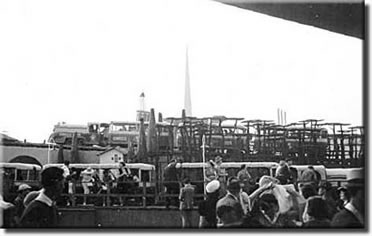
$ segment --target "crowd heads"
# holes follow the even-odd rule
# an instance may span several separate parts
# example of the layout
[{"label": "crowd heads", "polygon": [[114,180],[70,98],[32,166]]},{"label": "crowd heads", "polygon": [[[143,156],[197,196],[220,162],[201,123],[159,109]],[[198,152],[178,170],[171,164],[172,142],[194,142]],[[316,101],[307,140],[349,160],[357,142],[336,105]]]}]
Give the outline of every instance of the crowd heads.
[{"label": "crowd heads", "polygon": [[[251,186],[253,174],[249,173],[247,165],[242,165],[236,176],[230,176],[221,166],[222,158],[218,157],[214,161],[210,161],[206,173],[210,173],[209,178],[204,180],[202,187],[204,199],[200,201],[195,201],[197,187],[189,176],[180,175],[178,166],[182,164],[174,158],[165,166],[163,179],[166,193],[171,196],[165,200],[167,208],[175,202],[172,198],[176,198],[181,216],[182,228],[190,228],[195,227],[192,223],[195,209],[199,214],[199,227],[204,228],[363,228],[365,224],[365,183],[363,174],[356,172],[350,175],[346,184],[338,188],[325,181],[320,181],[319,176],[314,167],[310,165],[298,176],[294,180],[290,165],[285,161],[280,161],[275,177],[268,175],[260,175],[254,182],[254,187]],[[61,195],[65,187],[66,171],[64,167],[48,167],[41,172],[41,189],[36,191],[26,184],[19,185],[17,197],[14,204],[18,210],[15,219],[17,226],[28,228],[48,228],[57,226],[57,216],[56,201]],[[130,170],[124,162],[120,162],[119,176],[115,177],[108,171],[104,171],[105,182],[112,184],[118,178],[118,185],[132,177]],[[82,172],[82,184],[85,193],[89,191],[88,184],[94,176],[94,169],[88,168]],[[73,171],[67,175],[72,180]],[[123,185],[124,190],[129,188]],[[67,161],[64,166],[68,166]]]},{"label": "crowd heads", "polygon": [[[285,184],[280,180],[271,176],[263,176],[259,179],[257,189],[249,193],[245,192],[240,179],[234,176],[228,178],[226,187],[227,193],[219,197],[215,206],[215,211],[217,220],[217,224],[199,224],[200,227],[239,228],[363,228],[365,211],[364,205],[365,201],[364,196],[364,179],[359,176],[349,177],[348,183],[338,190],[327,181],[315,185],[318,174],[314,173],[315,170],[313,166],[308,166],[303,173],[305,181],[296,186],[293,184]],[[214,180],[206,185],[207,197],[214,190],[219,188],[218,180]],[[199,211],[202,220],[206,215],[205,208],[206,202]],[[281,162],[282,167],[286,166],[286,162]],[[246,167],[242,165],[240,171]],[[210,218],[208,222],[214,222]]]}]

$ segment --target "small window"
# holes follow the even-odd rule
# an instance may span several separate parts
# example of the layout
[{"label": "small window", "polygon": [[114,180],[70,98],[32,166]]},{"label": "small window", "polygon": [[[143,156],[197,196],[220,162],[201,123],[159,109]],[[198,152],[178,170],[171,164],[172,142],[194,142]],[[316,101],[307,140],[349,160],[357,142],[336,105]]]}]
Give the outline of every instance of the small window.
[{"label": "small window", "polygon": [[27,179],[27,174],[28,170],[17,170],[17,180],[22,181],[28,180]]},{"label": "small window", "polygon": [[139,170],[137,169],[132,169],[131,167],[130,171],[132,176],[137,176],[139,179]]},{"label": "small window", "polygon": [[118,162],[119,160],[118,155],[116,154],[115,153],[113,159],[114,157],[114,162]]},{"label": "small window", "polygon": [[30,171],[29,176],[29,180],[31,181],[35,181],[39,179],[39,172],[35,169],[31,170]]},{"label": "small window", "polygon": [[142,181],[146,182],[150,182],[150,174],[148,170],[142,170],[141,173],[141,181],[144,182]]}]

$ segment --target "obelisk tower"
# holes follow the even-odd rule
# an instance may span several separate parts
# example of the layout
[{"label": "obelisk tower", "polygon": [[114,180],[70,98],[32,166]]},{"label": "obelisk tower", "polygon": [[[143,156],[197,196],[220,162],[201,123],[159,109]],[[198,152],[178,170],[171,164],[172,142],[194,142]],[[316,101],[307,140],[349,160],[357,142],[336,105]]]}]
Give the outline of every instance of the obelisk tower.
[{"label": "obelisk tower", "polygon": [[188,47],[186,47],[186,60],[185,77],[185,87],[184,108],[186,112],[186,116],[192,116],[191,96],[190,87],[189,67],[188,62]]},{"label": "obelisk tower", "polygon": [[150,117],[150,112],[146,111],[145,104],[145,95],[143,91],[140,95],[139,100],[139,110],[137,110],[137,115],[136,120],[139,121],[140,121],[141,117],[144,121],[144,122],[148,122]]}]

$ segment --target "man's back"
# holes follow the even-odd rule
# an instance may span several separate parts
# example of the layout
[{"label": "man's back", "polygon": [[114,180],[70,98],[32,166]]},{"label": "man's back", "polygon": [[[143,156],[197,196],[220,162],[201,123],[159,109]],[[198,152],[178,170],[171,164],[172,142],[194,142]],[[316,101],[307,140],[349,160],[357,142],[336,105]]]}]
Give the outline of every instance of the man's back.
[{"label": "man's back", "polygon": [[231,193],[229,193],[224,196],[224,197],[219,200],[218,201],[216,205],[216,209],[217,209],[222,206],[229,206],[233,207],[237,214],[240,218],[243,217],[244,214],[242,206],[238,198],[237,200]]},{"label": "man's back", "polygon": [[331,225],[332,228],[362,228],[364,227],[363,224],[358,221],[357,217],[355,217],[353,213],[346,209],[342,209],[341,211],[335,214],[332,220]]},{"label": "man's back", "polygon": [[176,163],[171,163],[167,165],[164,169],[164,174],[163,172],[164,180],[169,181],[173,181],[177,179],[177,174]]},{"label": "man's back", "polygon": [[183,210],[187,209],[191,209],[193,208],[193,204],[194,192],[195,191],[193,186],[191,185],[187,185],[181,189],[180,196],[180,209]]},{"label": "man's back", "polygon": [[37,228],[56,227],[57,219],[56,208],[53,206],[50,207],[46,204],[40,201],[36,200],[33,200],[27,207],[23,213],[23,214],[20,221],[20,225],[21,227],[30,228]]}]

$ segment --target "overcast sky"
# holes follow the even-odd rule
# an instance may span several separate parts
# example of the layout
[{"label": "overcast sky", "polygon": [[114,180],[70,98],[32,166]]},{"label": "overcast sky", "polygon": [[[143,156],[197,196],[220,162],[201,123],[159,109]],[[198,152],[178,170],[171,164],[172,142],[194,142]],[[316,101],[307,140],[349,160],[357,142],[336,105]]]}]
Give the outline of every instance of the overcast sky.
[{"label": "overcast sky", "polygon": [[185,57],[188,44],[189,68],[193,116],[201,117],[215,115],[253,119],[277,119],[277,107],[286,110],[288,123],[310,118],[323,119],[328,122],[343,122],[362,125],[362,40],[317,28],[296,23],[207,0],[182,0],[100,1],[64,0],[26,1],[4,0],[0,2],[0,98],[1,104],[0,129],[17,138],[37,142],[47,139],[56,123],[62,121],[75,124],[85,124],[92,121],[111,121],[134,120],[139,106],[139,96],[143,91],[146,96],[146,107],[162,113],[163,117],[180,116],[184,101]]}]

